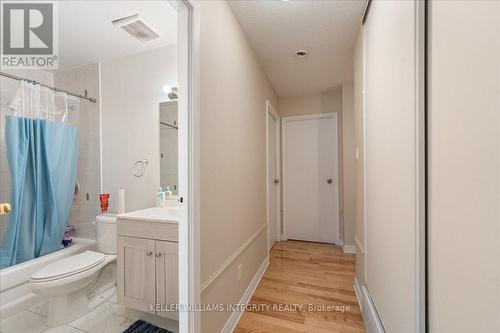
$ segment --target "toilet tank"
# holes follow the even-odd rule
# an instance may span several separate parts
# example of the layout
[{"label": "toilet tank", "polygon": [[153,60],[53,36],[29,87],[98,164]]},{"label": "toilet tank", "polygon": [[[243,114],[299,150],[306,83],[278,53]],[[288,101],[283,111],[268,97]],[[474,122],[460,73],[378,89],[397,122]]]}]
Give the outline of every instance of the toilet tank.
[{"label": "toilet tank", "polygon": [[102,253],[109,254],[116,254],[117,252],[116,247],[117,243],[116,234],[116,214],[103,214],[96,217],[96,224],[97,246],[97,250]]}]

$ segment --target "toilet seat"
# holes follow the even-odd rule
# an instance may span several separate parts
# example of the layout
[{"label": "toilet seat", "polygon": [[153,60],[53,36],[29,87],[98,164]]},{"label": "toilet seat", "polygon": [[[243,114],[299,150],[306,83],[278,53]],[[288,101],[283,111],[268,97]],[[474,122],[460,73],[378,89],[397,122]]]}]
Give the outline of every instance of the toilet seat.
[{"label": "toilet seat", "polygon": [[31,277],[31,282],[38,283],[54,281],[75,275],[91,269],[101,264],[105,259],[105,254],[93,251],[85,251],[85,252],[65,258],[57,262],[48,265],[36,272]]}]

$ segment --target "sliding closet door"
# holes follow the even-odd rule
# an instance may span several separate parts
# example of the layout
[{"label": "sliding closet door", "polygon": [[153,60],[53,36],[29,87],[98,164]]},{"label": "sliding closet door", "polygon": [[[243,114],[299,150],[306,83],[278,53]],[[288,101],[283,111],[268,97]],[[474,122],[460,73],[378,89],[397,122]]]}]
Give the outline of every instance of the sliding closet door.
[{"label": "sliding closet door", "polygon": [[429,253],[429,312],[430,332],[500,332],[500,1],[430,1],[429,58]]},{"label": "sliding closet door", "polygon": [[417,136],[416,107],[416,58],[415,1],[373,1],[365,25],[365,95],[366,212],[366,285],[386,332],[400,332],[411,333],[417,331],[416,298],[417,289],[416,278],[416,229],[417,155],[416,140]]}]

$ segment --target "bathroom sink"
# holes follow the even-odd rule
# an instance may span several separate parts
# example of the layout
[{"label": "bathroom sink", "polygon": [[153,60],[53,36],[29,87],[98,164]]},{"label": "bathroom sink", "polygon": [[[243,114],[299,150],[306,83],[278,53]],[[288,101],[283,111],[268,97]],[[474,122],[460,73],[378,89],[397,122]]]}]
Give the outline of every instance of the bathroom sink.
[{"label": "bathroom sink", "polygon": [[157,207],[153,207],[118,215],[119,219],[140,221],[159,222],[178,223],[179,219],[179,207],[169,207],[161,208]]}]

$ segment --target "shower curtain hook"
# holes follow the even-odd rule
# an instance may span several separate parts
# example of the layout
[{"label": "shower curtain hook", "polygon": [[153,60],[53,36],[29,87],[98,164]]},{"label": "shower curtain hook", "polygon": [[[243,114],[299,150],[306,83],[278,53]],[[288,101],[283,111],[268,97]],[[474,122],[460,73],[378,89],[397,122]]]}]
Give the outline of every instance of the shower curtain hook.
[{"label": "shower curtain hook", "polygon": [[66,122],[67,118],[69,105],[68,104],[68,95],[65,91],[64,93],[64,98],[65,108],[65,112],[62,119],[62,122]]}]

